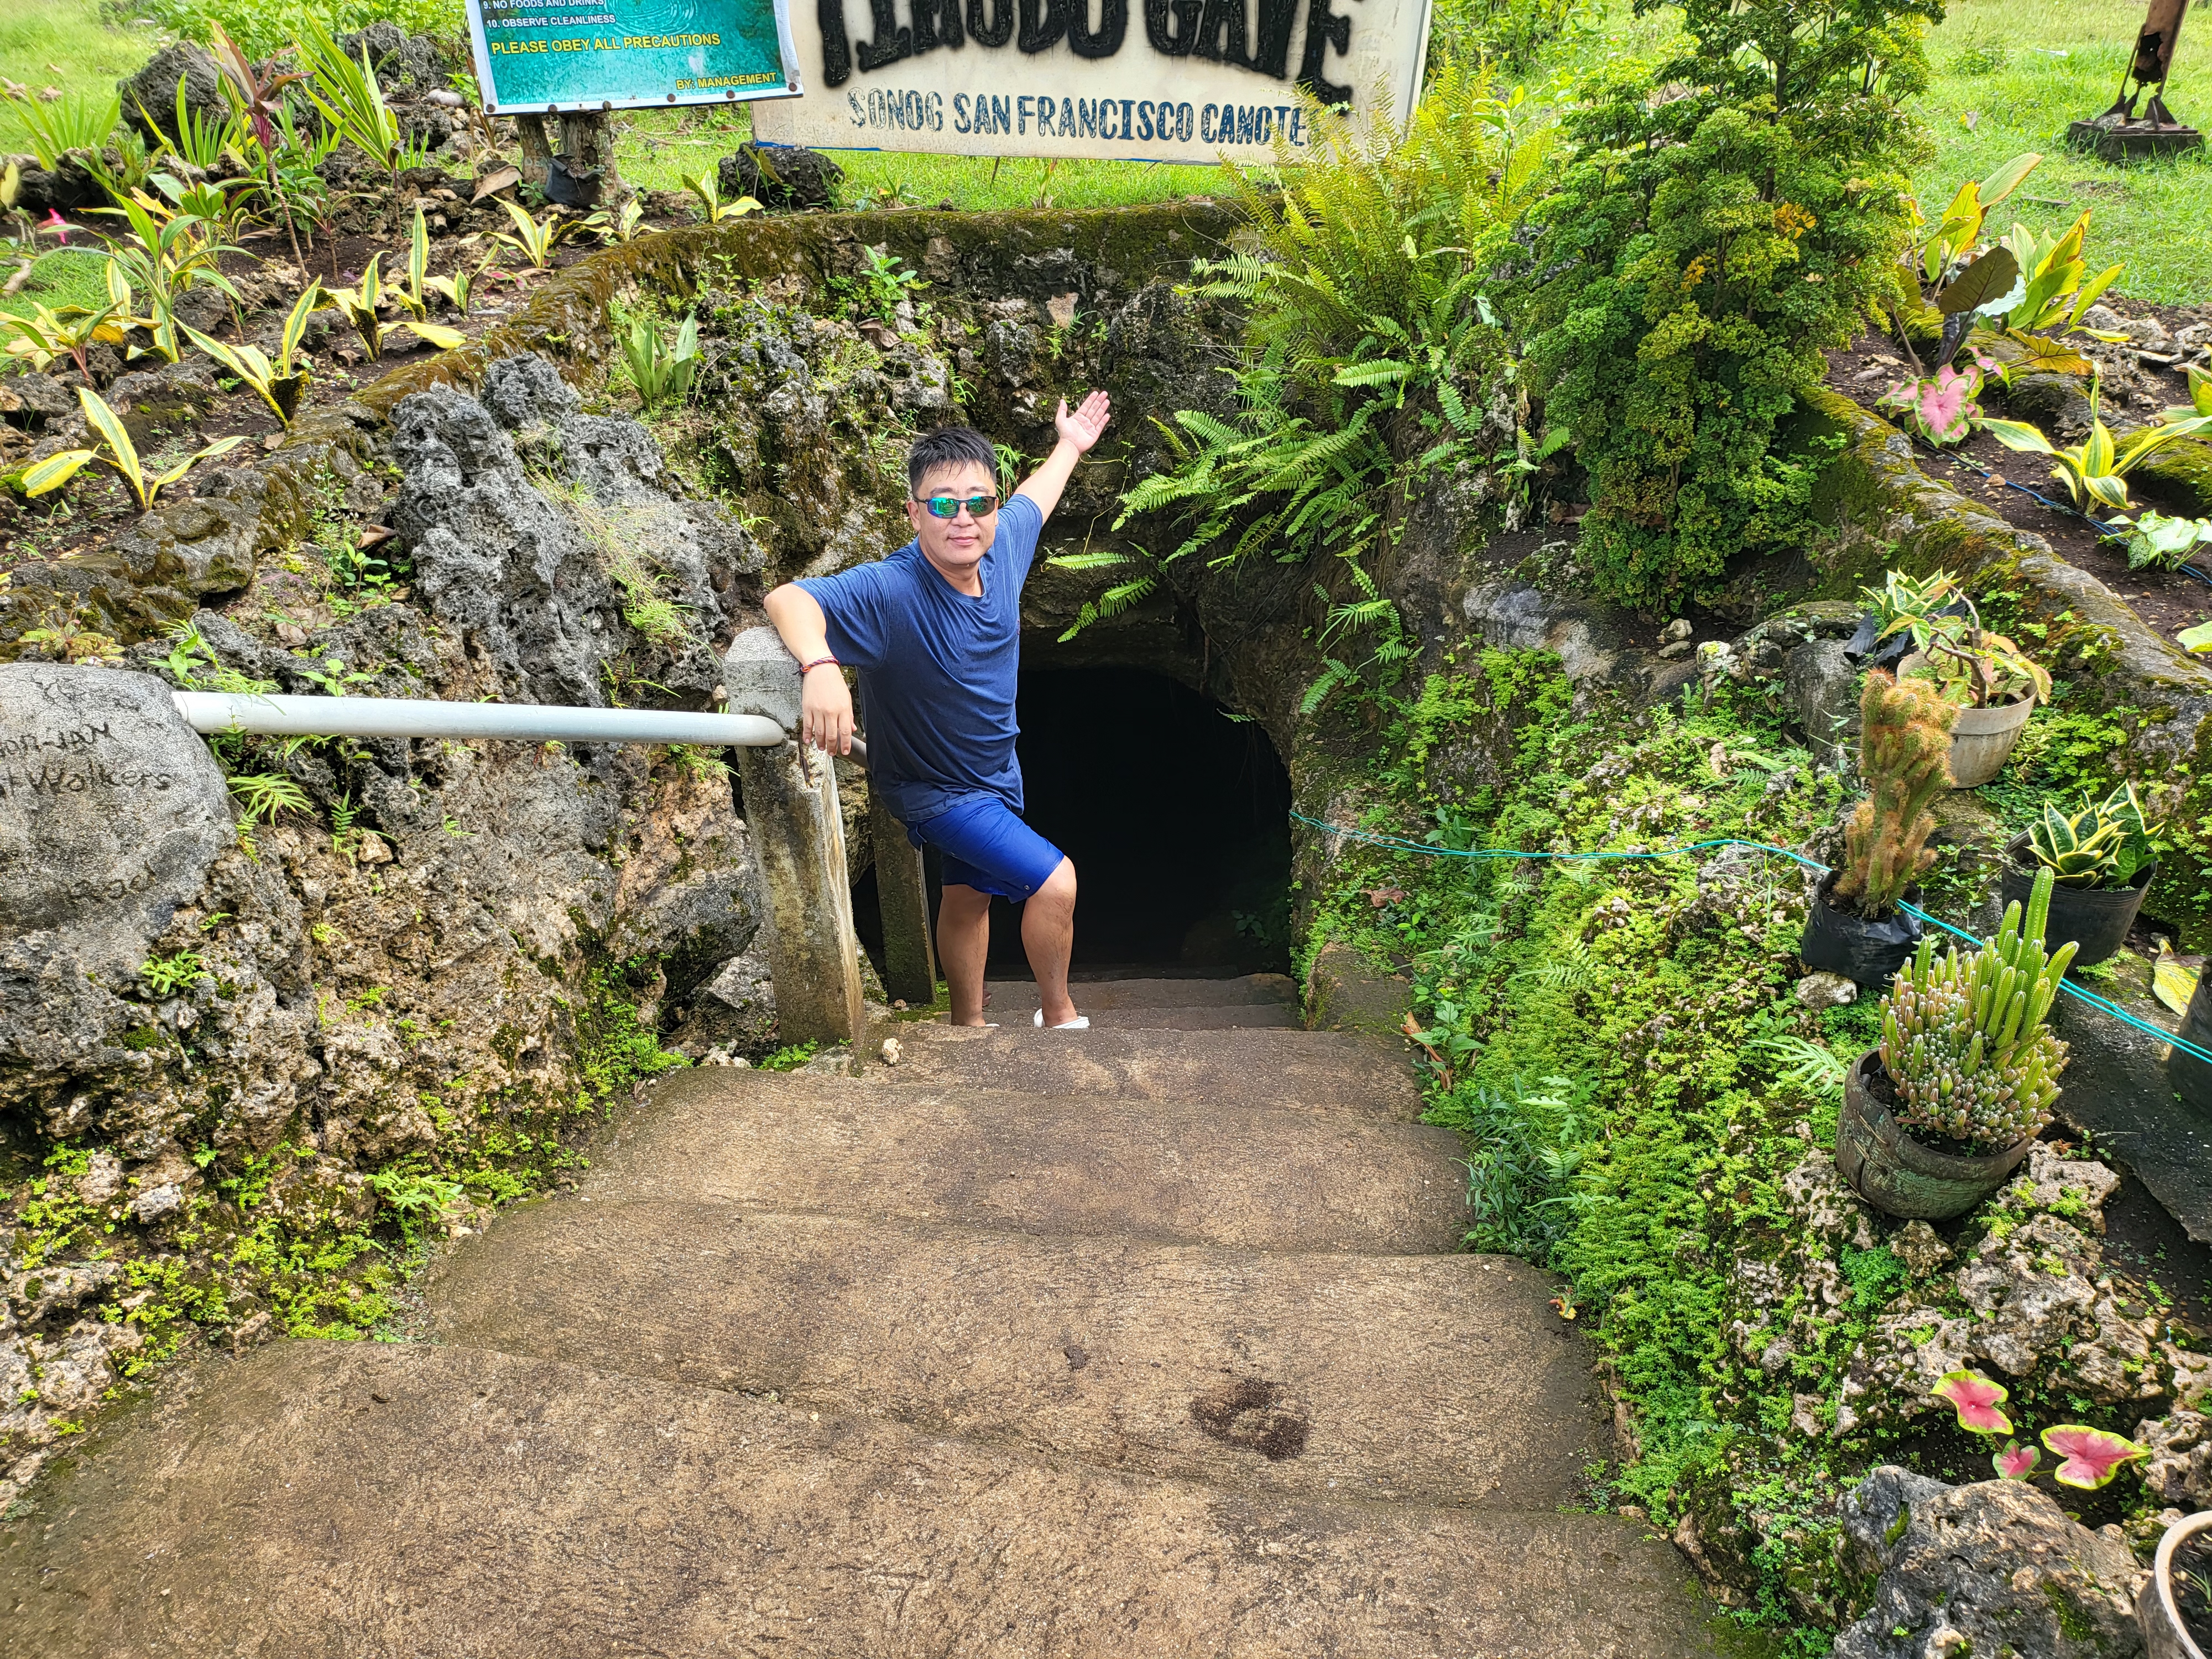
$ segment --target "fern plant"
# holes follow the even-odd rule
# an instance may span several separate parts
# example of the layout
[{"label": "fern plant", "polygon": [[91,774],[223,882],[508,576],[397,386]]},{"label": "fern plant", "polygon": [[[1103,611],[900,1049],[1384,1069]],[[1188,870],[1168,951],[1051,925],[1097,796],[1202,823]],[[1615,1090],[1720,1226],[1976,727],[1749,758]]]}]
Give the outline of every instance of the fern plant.
[{"label": "fern plant", "polygon": [[[1242,303],[1250,317],[1237,411],[1227,418],[1191,409],[1158,422],[1170,463],[1125,493],[1117,529],[1139,514],[1167,514],[1187,531],[1164,563],[1201,552],[1218,566],[1258,556],[1300,563],[1326,551],[1359,570],[1388,537],[1404,490],[1431,468],[1463,457],[1526,464],[1513,372],[1501,322],[1480,289],[1544,180],[1551,136],[1521,113],[1522,96],[1498,97],[1481,72],[1449,64],[1402,131],[1384,122],[1356,130],[1337,114],[1310,101],[1304,114],[1313,136],[1294,172],[1283,140],[1273,177],[1229,176],[1253,228],[1250,246],[1195,268],[1201,294]],[[1334,627],[1378,624],[1385,601],[1370,582],[1341,604],[1324,592]],[[1322,697],[1356,672],[1334,659]],[[1376,662],[1397,635],[1380,629]]]}]

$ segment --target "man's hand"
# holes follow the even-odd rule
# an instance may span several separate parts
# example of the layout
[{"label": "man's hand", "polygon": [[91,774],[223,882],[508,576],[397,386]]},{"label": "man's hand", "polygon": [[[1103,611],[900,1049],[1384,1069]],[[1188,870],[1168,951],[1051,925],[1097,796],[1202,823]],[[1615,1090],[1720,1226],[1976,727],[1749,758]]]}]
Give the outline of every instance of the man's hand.
[{"label": "man's hand", "polygon": [[1032,498],[1045,518],[1050,516],[1078,463],[1101,437],[1110,416],[1110,401],[1103,391],[1093,391],[1072,414],[1064,398],[1060,401],[1055,418],[1058,442],[1042,465],[1021,484],[1017,493]]},{"label": "man's hand", "polygon": [[1060,441],[1073,446],[1079,454],[1085,453],[1095,446],[1110,419],[1110,401],[1104,391],[1094,391],[1089,394],[1076,411],[1071,413],[1064,398],[1060,401],[1055,418],[1055,426]]},{"label": "man's hand", "polygon": [[833,665],[823,665],[806,673],[802,683],[801,733],[805,740],[827,753],[841,756],[849,755],[855,725],[852,696],[841,672]]}]

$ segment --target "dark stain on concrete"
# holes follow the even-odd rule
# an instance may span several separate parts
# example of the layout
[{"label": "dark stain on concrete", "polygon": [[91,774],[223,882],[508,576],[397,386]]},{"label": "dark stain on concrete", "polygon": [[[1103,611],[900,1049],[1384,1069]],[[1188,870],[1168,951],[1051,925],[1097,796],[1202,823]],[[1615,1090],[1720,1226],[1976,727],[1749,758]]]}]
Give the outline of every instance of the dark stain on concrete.
[{"label": "dark stain on concrete", "polygon": [[1269,1460],[1278,1462],[1299,1455],[1305,1449],[1310,1426],[1304,1414],[1282,1397],[1281,1384],[1256,1378],[1232,1378],[1193,1400],[1191,1418],[1202,1432],[1222,1443],[1259,1452]]}]

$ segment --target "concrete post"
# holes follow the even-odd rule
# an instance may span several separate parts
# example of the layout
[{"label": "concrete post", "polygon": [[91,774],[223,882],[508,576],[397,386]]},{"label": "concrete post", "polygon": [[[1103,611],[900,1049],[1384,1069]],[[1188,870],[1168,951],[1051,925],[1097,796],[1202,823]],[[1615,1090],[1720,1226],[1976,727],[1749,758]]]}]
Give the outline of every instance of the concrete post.
[{"label": "concrete post", "polygon": [[[745,812],[767,897],[768,956],[776,1000],[779,1032],[786,1042],[856,1040],[863,1026],[862,991],[834,766],[789,741],[778,747],[742,748],[737,751]],[[740,632],[725,658],[723,671],[731,713],[765,715],[792,733],[799,726],[799,677],[795,664],[773,629],[763,627]]]},{"label": "concrete post", "polygon": [[886,994],[913,1006],[927,1006],[935,998],[937,978],[922,850],[909,843],[904,826],[893,816],[879,789],[871,789],[871,809],[878,895],[883,926]]}]

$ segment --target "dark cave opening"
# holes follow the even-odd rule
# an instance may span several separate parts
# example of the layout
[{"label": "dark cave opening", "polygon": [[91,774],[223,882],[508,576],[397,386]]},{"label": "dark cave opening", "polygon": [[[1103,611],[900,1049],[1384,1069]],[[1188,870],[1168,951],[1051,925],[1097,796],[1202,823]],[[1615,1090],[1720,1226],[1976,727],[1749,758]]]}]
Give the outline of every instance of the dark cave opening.
[{"label": "dark cave opening", "polygon": [[[1257,722],[1237,718],[1212,699],[1162,674],[1125,667],[1026,670],[1018,702],[1027,821],[1074,860],[1080,885],[1073,962],[1079,971],[1287,972],[1290,962],[1291,781],[1269,738]],[[1017,908],[1001,901],[993,905],[991,972],[1026,972]],[[856,923],[872,957],[882,959],[872,871],[854,889]]]}]

